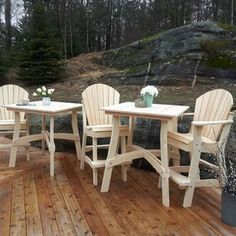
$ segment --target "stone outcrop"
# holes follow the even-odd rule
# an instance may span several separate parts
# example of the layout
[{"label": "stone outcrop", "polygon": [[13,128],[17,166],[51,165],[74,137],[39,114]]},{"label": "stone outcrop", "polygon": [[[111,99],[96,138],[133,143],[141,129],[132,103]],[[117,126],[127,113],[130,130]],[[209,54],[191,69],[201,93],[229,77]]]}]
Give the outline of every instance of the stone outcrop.
[{"label": "stone outcrop", "polygon": [[[124,70],[124,76],[116,75],[116,82],[125,84],[136,83],[142,83],[143,79],[136,79],[141,77],[145,77],[148,63],[152,60],[151,74],[150,79],[153,84],[158,84],[167,82],[171,83],[171,79],[175,79],[179,76],[183,78],[193,77],[197,61],[200,60],[200,64],[197,70],[197,75],[205,77],[227,78],[236,79],[236,30],[227,26],[211,22],[203,22],[184,26],[169,30],[142,40],[137,41],[126,46],[108,51],[103,54],[103,62],[107,65]],[[208,51],[209,48],[204,48],[204,44],[211,42],[210,48],[214,52]],[[209,62],[209,55],[214,57],[215,63]],[[221,53],[219,50],[219,41],[221,45]],[[111,80],[114,78],[108,78]]]}]

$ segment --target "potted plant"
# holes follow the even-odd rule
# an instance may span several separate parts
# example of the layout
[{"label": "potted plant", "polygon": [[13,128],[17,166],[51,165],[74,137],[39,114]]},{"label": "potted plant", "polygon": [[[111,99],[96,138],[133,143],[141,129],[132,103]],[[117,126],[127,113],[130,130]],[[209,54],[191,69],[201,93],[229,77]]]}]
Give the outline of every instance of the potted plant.
[{"label": "potted plant", "polygon": [[219,152],[219,153],[216,157],[216,163],[219,168],[214,171],[214,172],[219,180],[222,192],[221,201],[221,218],[223,222],[232,226],[236,226],[236,159],[233,154],[227,153],[226,155],[221,152]]},{"label": "potted plant", "polygon": [[51,100],[50,97],[55,90],[56,89],[48,89],[44,86],[41,87],[43,88],[38,88],[33,94],[33,96],[38,96],[42,97],[42,104],[45,105],[50,105]]},{"label": "potted plant", "polygon": [[155,95],[156,97],[158,94],[159,93],[157,88],[153,86],[147,85],[149,86],[144,87],[141,91],[141,94],[143,97],[144,102],[146,107],[151,107],[153,103],[153,99]]}]

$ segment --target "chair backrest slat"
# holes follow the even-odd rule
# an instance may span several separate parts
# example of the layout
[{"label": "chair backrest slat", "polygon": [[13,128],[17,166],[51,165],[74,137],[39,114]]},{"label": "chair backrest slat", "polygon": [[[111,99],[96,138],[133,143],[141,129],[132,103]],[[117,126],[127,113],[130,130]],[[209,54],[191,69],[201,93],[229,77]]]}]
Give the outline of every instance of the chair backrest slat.
[{"label": "chair backrest slat", "polygon": [[107,85],[103,84],[95,84],[90,86],[86,89],[84,91],[82,94],[82,98],[86,115],[88,123],[88,125],[92,126],[93,125],[99,125],[112,124],[112,116],[110,115],[106,115],[104,111],[100,108],[105,107],[111,105],[118,104],[119,102],[120,94],[113,88]]},{"label": "chair backrest slat", "polygon": [[[1,87],[0,88],[0,105],[14,104],[19,103],[21,99],[27,99],[28,97],[28,92],[24,89],[16,85],[9,84]],[[14,113],[10,111],[7,111],[6,108],[1,107],[0,110],[0,119],[3,120],[10,120],[14,119]],[[24,112],[20,114],[20,119],[23,120],[25,116]]]},{"label": "chair backrest slat", "polygon": [[[227,120],[229,116],[231,108],[232,108],[233,104],[233,98],[231,94],[227,91],[222,89],[218,89],[207,92],[198,98],[197,98],[195,106],[194,118],[192,119],[195,121],[208,121]],[[222,127],[222,125],[213,125],[211,126],[205,126],[202,131],[203,136],[204,136],[211,139],[212,140],[217,140],[221,131]]]}]

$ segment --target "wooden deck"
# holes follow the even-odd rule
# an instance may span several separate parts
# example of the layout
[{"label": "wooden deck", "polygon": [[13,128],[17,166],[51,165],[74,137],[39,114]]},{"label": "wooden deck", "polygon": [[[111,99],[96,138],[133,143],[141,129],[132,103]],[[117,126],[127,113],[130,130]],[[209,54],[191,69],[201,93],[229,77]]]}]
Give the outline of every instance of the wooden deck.
[{"label": "wooden deck", "polygon": [[30,162],[25,161],[23,149],[19,152],[16,169],[8,167],[9,150],[0,150],[0,236],[15,235],[24,236],[43,235],[47,236],[54,235],[116,235],[186,235],[206,235],[236,235],[236,228],[230,227],[222,223],[220,219],[220,195],[217,189],[197,189],[194,198],[192,207],[188,209],[182,208],[183,192],[171,183],[171,208],[164,208],[161,203],[161,192],[157,187],[158,174],[132,168],[130,169],[127,184],[120,179],[120,169],[115,169],[109,193],[100,193],[102,171],[100,171],[98,188],[92,185],[92,171],[87,165],[84,171],[79,170],[79,164],[73,154],[57,154],[55,177],[50,177],[48,157],[42,155],[38,149],[32,148]]}]

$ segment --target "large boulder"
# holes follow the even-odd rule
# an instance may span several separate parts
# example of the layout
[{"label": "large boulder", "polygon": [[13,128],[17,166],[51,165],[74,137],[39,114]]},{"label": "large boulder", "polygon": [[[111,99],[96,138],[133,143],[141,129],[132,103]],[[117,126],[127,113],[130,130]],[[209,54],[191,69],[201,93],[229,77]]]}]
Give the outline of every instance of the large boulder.
[{"label": "large boulder", "polygon": [[[202,22],[180,27],[163,32],[142,40],[137,41],[126,46],[108,51],[103,54],[103,63],[109,66],[123,69],[124,76],[116,76],[116,82],[126,84],[142,84],[144,79],[137,79],[137,77],[144,78],[147,72],[148,63],[152,60],[151,71],[151,83],[158,84],[165,82],[171,82],[172,78],[176,79],[178,76],[185,77],[193,77],[196,68],[196,64],[200,61],[200,65],[197,69],[197,75],[205,77],[230,78],[236,79],[236,29],[232,27],[211,22]],[[107,79],[114,81],[111,76]]]}]

